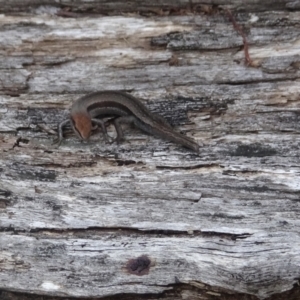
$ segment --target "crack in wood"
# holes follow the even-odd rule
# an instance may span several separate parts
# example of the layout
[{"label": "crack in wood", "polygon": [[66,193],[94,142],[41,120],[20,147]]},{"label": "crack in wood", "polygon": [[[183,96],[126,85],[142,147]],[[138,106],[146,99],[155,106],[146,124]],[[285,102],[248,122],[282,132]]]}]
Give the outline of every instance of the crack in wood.
[{"label": "crack in wood", "polygon": [[127,227],[129,228],[122,227],[118,228],[114,227],[105,228],[101,227],[93,227],[72,229],[44,228],[38,228],[27,230],[23,230],[18,228],[8,227],[0,227],[0,232],[11,232],[16,235],[25,233],[31,236],[40,236],[44,235],[48,237],[49,233],[60,235],[62,238],[69,235],[78,237],[82,234],[88,235],[91,234],[109,234],[126,236],[130,236],[133,234],[139,236],[143,236],[145,235],[159,237],[163,238],[167,236],[172,236],[178,238],[184,238],[188,236],[191,238],[204,237],[218,237],[231,240],[245,239],[253,235],[249,233],[233,234],[228,233],[213,231],[208,231],[194,230],[190,231],[168,230],[141,230],[133,228]]},{"label": "crack in wood", "polygon": [[[29,139],[19,137],[16,141],[12,148],[13,149],[17,147],[21,147],[20,143],[28,144],[29,143]],[[17,131],[19,130],[17,127]]]},{"label": "crack in wood", "polygon": [[116,161],[118,166],[122,166],[137,165],[144,165],[146,164],[141,161],[127,160],[116,159],[115,161]]},{"label": "crack in wood", "polygon": [[162,166],[163,165],[157,165],[156,168],[159,169],[165,169],[182,170],[191,170],[205,168],[219,168],[221,169],[225,167],[220,165],[221,164],[210,163],[208,164],[199,164],[188,166],[170,166],[166,165]]},{"label": "crack in wood", "polygon": [[[225,81],[218,81],[218,84],[221,85],[227,85],[236,86],[249,84],[264,83],[269,83],[276,82],[274,83],[280,82],[284,82],[295,81],[299,79],[300,79],[300,77],[298,76],[284,76],[286,77],[278,78],[264,78],[249,80],[243,80]],[[286,75],[286,73],[282,72],[282,73]]]}]

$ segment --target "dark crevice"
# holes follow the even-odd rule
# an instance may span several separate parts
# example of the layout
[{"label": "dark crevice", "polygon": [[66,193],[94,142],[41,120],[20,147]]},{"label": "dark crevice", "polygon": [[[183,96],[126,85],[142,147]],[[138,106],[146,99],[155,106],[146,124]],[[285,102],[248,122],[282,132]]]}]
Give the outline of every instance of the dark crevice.
[{"label": "dark crevice", "polygon": [[[12,192],[8,190],[0,189],[0,209],[4,209],[8,206],[11,201]],[[0,171],[1,173],[1,169]]]},{"label": "dark crevice", "polygon": [[116,161],[118,166],[122,166],[137,165],[143,165],[146,164],[140,161],[129,160],[125,160],[117,159]]},{"label": "dark crevice", "polygon": [[226,237],[232,240],[245,239],[253,235],[249,233],[233,234],[224,233],[211,231],[202,232],[202,234],[205,236],[219,236]]},{"label": "dark crevice", "polygon": [[16,141],[14,145],[13,144],[13,149],[16,147],[21,147],[20,144],[21,143],[28,144],[29,142],[29,140],[24,138],[19,137]]},{"label": "dark crevice", "polygon": [[3,94],[7,96],[14,97],[18,97],[22,94],[26,92],[27,92],[27,88],[21,88],[17,89],[19,88],[13,89],[15,90],[5,87],[4,88],[0,90],[1,92],[1,94]]},{"label": "dark crevice", "polygon": [[17,126],[16,131],[27,131],[32,129],[29,127],[18,127]]},{"label": "dark crevice", "polygon": [[217,237],[231,240],[244,239],[252,235],[249,233],[234,234],[219,232],[211,231],[191,230],[191,232],[175,230],[164,230],[160,229],[146,230],[141,230],[132,228],[122,227],[111,227],[107,228],[99,227],[92,227],[72,229],[42,228],[38,228],[26,230],[22,229],[18,229],[11,227],[5,228],[0,228],[0,232],[11,232],[16,235],[24,233],[28,233],[33,235],[38,234],[46,234],[50,233],[67,235],[65,234],[72,234],[72,236],[80,235],[82,232],[85,236],[88,234],[95,234],[99,233],[104,234],[117,234],[125,236],[134,234],[139,235],[146,236],[153,236],[160,237],[167,236],[186,237],[188,236],[192,238],[201,236],[204,237]]},{"label": "dark crevice", "polygon": [[200,164],[189,166],[156,166],[157,169],[168,169],[189,170],[205,168],[212,168],[216,167],[220,168],[224,168],[224,167],[218,164],[210,163],[212,164]]},{"label": "dark crevice", "polygon": [[[28,292],[24,293],[22,292],[10,291],[7,289],[0,290],[0,299],[3,300],[77,300],[79,299],[86,300],[151,300],[166,299],[181,300],[183,292],[187,292],[190,297],[189,299],[200,299],[215,300],[217,299],[222,300],[259,300],[259,298],[254,295],[237,292],[223,288],[206,284],[196,281],[181,281],[181,279],[174,275],[174,284],[172,283],[165,286],[173,289],[168,289],[160,293],[147,293],[143,294],[131,293],[122,293],[111,296],[101,297],[80,297],[49,295],[33,294]],[[266,300],[299,300],[300,290],[299,283],[295,283],[292,289],[281,293],[277,293],[266,298]],[[137,284],[134,281],[133,284]]]},{"label": "dark crevice", "polygon": [[228,155],[232,156],[233,157],[237,156],[238,157],[266,157],[275,156],[277,155],[277,151],[273,148],[264,145],[260,143],[255,143],[251,144],[246,144],[238,145],[234,150],[230,151],[228,151]]},{"label": "dark crevice", "polygon": [[67,165],[67,166],[62,163],[61,164],[49,163],[35,164],[34,166],[38,167],[55,168],[74,168],[87,167],[91,167],[96,165],[98,163],[91,161],[89,162],[85,162],[71,163]]},{"label": "dark crevice", "polygon": [[6,95],[7,95],[11,97],[20,97],[20,93],[18,92],[7,92],[3,94]]},{"label": "dark crevice", "polygon": [[128,294],[123,293],[117,294],[113,296],[99,297],[66,297],[66,295],[62,296],[56,296],[58,295],[53,296],[41,294],[33,294],[29,292],[25,293],[6,290],[2,289],[4,290],[0,290],[0,299],[3,300],[59,300],[57,299],[64,300],[76,300],[80,299],[85,300],[150,300],[165,299],[164,292],[160,293],[154,293],[138,294],[126,293]]},{"label": "dark crevice", "polygon": [[[8,190],[0,189],[0,197],[2,197],[2,196],[6,198],[10,197],[12,194],[12,192]],[[1,169],[0,171],[1,173]]]},{"label": "dark crevice", "polygon": [[[228,81],[216,82],[216,84],[221,85],[225,85],[234,86],[250,84],[270,83],[275,82],[275,83],[280,82],[285,82],[294,81],[300,78],[296,76],[297,77],[292,78],[288,78],[284,77],[283,78],[261,79],[256,79],[258,80],[252,79],[253,80]],[[286,73],[282,72],[284,73],[279,73],[284,75]]]}]

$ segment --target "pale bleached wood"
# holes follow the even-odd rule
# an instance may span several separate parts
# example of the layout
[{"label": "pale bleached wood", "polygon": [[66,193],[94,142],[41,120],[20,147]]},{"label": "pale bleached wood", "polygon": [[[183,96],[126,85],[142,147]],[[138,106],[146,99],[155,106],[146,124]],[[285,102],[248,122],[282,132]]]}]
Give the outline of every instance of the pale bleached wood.
[{"label": "pale bleached wood", "polygon": [[[88,239],[54,234],[22,237],[1,233],[2,250],[0,258],[4,265],[0,274],[1,281],[10,289],[21,289],[28,284],[28,277],[31,278],[29,292],[55,293],[56,295],[87,296],[91,297],[124,293],[157,293],[170,289],[169,285],[176,282],[175,276],[183,283],[194,285],[192,280],[204,281],[208,284],[215,286],[221,286],[231,289],[233,279],[235,283],[235,289],[255,293],[262,296],[266,295],[266,284],[269,288],[270,293],[279,292],[289,288],[290,277],[298,276],[299,257],[298,252],[299,245],[286,243],[284,235],[279,232],[267,237],[263,232],[234,241],[217,236],[205,237],[190,235],[179,237],[175,237],[163,235],[159,237],[137,233],[125,234],[115,233],[104,233]],[[150,262],[149,274],[143,276],[138,276],[130,273],[127,268],[128,261],[143,256],[147,256]],[[270,281],[276,280],[275,273],[280,276],[282,284],[270,286]],[[256,262],[262,251],[267,259],[258,266]],[[282,263],[287,252],[295,254],[289,256],[293,263],[288,262]],[[290,239],[297,240],[297,234],[290,234]],[[282,265],[282,269],[278,271],[278,264]],[[17,272],[19,280],[14,280]],[[258,289],[265,290],[260,295]]]},{"label": "pale bleached wood", "polygon": [[[26,10],[27,14],[3,14],[0,19],[1,72],[0,119],[0,232],[0,289],[55,296],[100,297],[122,293],[143,294],[168,292],[178,285],[196,287],[210,286],[213,294],[220,289],[254,295],[262,298],[291,289],[299,280],[299,143],[299,68],[299,12],[283,10],[293,2],[274,2],[274,12],[264,11],[266,3],[231,1],[215,3],[242,11],[237,17],[247,34],[254,67],[245,66],[241,39],[223,11],[212,15],[184,13],[180,15],[143,17],[136,14],[62,19],[53,13],[53,7],[40,7],[33,1],[30,15],[23,6],[10,11]],[[176,129],[196,139],[202,145],[199,155],[174,144],[146,135],[135,129],[126,128],[127,141],[120,146],[105,144],[99,132],[87,143],[82,143],[70,133],[59,149],[52,146],[56,124],[68,116],[68,109],[73,101],[86,93],[103,89],[127,90],[142,100],[151,110],[165,117]],[[148,274],[138,276],[125,271],[128,261],[145,255],[152,261]],[[96,2],[74,2],[74,12],[78,3],[86,7]],[[182,300],[191,297],[191,290],[181,294]]]}]

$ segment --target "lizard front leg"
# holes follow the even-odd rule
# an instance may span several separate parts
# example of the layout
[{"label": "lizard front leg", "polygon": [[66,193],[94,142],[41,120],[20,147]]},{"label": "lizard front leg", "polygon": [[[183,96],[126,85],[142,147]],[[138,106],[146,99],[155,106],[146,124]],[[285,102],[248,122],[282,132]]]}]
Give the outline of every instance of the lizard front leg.
[{"label": "lizard front leg", "polygon": [[54,144],[57,144],[57,149],[60,146],[63,139],[63,127],[70,122],[70,119],[66,119],[68,120],[65,120],[58,124],[57,129],[58,133],[58,137],[52,142],[52,146]]}]

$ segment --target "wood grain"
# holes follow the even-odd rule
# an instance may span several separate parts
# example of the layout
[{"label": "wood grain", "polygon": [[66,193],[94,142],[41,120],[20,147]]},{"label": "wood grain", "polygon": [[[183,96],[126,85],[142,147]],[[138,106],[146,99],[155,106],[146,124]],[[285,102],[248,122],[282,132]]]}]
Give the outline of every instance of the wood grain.
[{"label": "wood grain", "polygon": [[[216,1],[210,10],[196,8],[197,2],[191,8],[186,1],[164,1],[160,7],[164,13],[153,10],[156,2],[144,4],[137,14],[138,1],[129,8],[130,3],[105,1],[61,1],[60,5],[51,1],[12,1],[1,6],[0,29],[0,293],[21,292],[54,297],[106,297],[127,294],[136,299],[143,294],[172,299],[213,299],[218,295],[242,293],[248,299],[264,299],[291,289],[300,281],[299,192],[300,98],[299,94],[300,68],[299,52],[300,38],[300,13],[295,1],[273,1],[273,11],[269,11],[271,1],[237,1]],[[154,112],[166,118],[175,129],[197,140],[201,147],[199,155],[177,145],[145,134],[132,127],[125,128],[126,140],[122,145],[105,143],[100,132],[95,133],[88,143],[82,143],[69,131],[60,149],[53,146],[57,123],[66,118],[72,102],[83,95],[98,90],[124,90],[139,98]],[[247,36],[252,66],[245,65],[242,37],[237,33],[225,12],[226,7],[230,9]],[[57,13],[60,9],[76,14],[62,17]],[[109,134],[114,135],[113,127],[108,127]],[[167,294],[174,291],[174,298]]]}]

